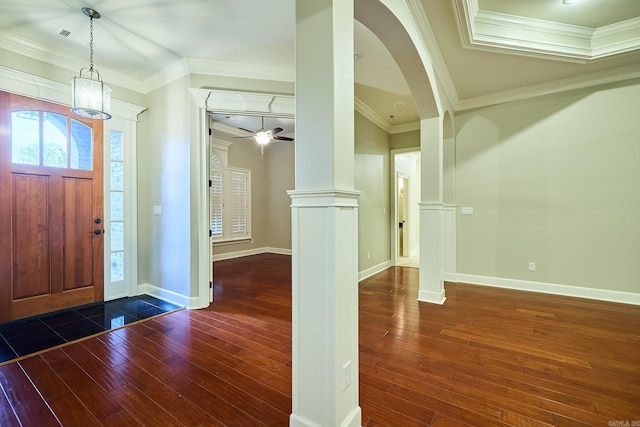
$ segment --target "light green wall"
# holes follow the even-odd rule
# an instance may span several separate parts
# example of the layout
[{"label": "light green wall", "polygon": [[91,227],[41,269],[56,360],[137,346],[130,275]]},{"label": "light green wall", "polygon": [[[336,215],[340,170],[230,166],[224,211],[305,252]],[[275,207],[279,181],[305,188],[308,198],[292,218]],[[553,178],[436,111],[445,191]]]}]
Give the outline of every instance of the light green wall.
[{"label": "light green wall", "polygon": [[389,138],[389,143],[390,149],[401,149],[414,148],[418,151],[420,151],[420,130],[391,134]]},{"label": "light green wall", "polygon": [[[474,215],[457,216],[457,273],[640,293],[640,125],[638,105],[640,98],[640,80],[632,84],[597,88],[591,91],[577,91],[488,107],[456,115],[456,185],[458,205],[474,207]],[[528,261],[537,262],[537,272],[527,271]]]},{"label": "light green wall", "polygon": [[[358,270],[363,271],[390,260],[390,166],[389,135],[356,111],[355,116],[355,189],[362,192],[358,201],[359,207],[359,261]],[[367,259],[368,252],[371,256]]]}]

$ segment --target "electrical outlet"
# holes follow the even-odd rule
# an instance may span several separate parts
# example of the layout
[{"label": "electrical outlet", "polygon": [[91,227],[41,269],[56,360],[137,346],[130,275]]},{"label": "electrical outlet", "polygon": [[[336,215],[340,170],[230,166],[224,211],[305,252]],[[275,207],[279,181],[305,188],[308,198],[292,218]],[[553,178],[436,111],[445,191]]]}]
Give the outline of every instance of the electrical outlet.
[{"label": "electrical outlet", "polygon": [[529,262],[528,265],[528,270],[531,271],[536,271],[536,263],[534,262]]},{"label": "electrical outlet", "polygon": [[343,390],[346,390],[350,385],[352,381],[351,360],[349,360],[343,365],[342,370],[342,380]]}]

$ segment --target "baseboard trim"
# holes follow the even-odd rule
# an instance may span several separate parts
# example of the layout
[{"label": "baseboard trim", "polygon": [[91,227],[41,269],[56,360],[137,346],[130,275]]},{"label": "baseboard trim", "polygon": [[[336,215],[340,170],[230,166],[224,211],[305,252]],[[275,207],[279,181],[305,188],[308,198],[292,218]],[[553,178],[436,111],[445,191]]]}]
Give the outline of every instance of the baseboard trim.
[{"label": "baseboard trim", "polygon": [[191,297],[181,294],[146,283],[137,285],[139,294],[147,294],[172,303],[191,309],[196,308],[200,308],[198,304],[199,300],[197,297]]},{"label": "baseboard trim", "polygon": [[341,424],[341,427],[360,427],[362,424],[362,413],[361,408],[358,406],[354,408]]},{"label": "baseboard trim", "polygon": [[444,272],[443,275],[443,280],[445,281],[454,282],[458,282],[456,273],[450,273]]},{"label": "baseboard trim", "polygon": [[279,248],[267,247],[265,252],[270,253],[283,255],[287,255],[291,256],[292,254],[292,250],[290,249]]},{"label": "baseboard trim", "polygon": [[589,299],[636,305],[640,305],[640,293],[635,293],[574,286],[530,281],[464,274],[456,274],[454,280],[448,280],[452,281],[484,286],[489,286],[508,289],[527,291]]},{"label": "baseboard trim", "polygon": [[291,255],[292,253],[291,249],[278,248],[268,247],[263,247],[261,248],[257,248],[239,251],[217,254],[213,254],[213,262],[225,260],[266,253],[271,253],[285,255]]},{"label": "baseboard trim", "polygon": [[[257,255],[265,253],[271,253],[285,255],[292,255],[292,250],[288,249],[268,247],[265,247],[259,248],[213,255],[213,262],[244,257],[247,256]],[[390,267],[393,265],[390,259],[384,262],[369,268],[358,273],[358,281],[361,281]]]},{"label": "baseboard trim", "polygon": [[418,301],[441,305],[445,303],[446,300],[444,288],[441,292],[434,292],[422,290],[419,290],[418,295]]},{"label": "baseboard trim", "polygon": [[[357,407],[353,409],[347,417],[340,423],[340,427],[360,427],[361,423],[362,415],[361,409],[358,405]],[[292,413],[290,416],[290,420],[289,427],[322,427],[314,422],[304,417]]]},{"label": "baseboard trim", "polygon": [[362,271],[358,273],[358,281],[361,281],[391,267],[393,265],[390,259],[379,264]]}]

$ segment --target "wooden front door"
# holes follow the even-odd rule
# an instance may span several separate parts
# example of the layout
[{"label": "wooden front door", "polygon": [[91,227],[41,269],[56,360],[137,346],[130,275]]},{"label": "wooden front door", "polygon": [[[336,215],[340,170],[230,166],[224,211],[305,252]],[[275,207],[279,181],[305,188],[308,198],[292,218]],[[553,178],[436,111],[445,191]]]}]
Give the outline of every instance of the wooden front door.
[{"label": "wooden front door", "polygon": [[103,226],[103,209],[102,122],[72,115],[69,108],[0,91],[0,322],[8,321],[102,300],[104,295]]}]

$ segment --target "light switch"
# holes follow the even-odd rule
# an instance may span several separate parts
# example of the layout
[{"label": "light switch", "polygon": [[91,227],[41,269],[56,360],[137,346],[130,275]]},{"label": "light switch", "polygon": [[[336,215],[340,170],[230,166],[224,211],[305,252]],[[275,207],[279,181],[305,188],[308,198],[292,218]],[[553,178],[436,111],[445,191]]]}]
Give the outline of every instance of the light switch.
[{"label": "light switch", "polygon": [[461,207],[461,215],[473,215],[473,207]]},{"label": "light switch", "polygon": [[154,206],[153,207],[153,215],[161,215],[162,213],[162,206],[156,206],[158,205]]}]

